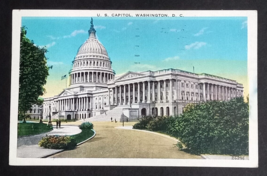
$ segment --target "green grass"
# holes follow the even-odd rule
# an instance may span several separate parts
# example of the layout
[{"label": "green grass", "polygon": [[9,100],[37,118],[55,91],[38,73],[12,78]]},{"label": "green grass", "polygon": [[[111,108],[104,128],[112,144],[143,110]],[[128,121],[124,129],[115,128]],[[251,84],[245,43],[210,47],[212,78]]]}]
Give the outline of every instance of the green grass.
[{"label": "green grass", "polygon": [[18,137],[26,136],[30,135],[34,135],[47,132],[51,131],[53,128],[46,125],[48,124],[42,123],[18,123]]},{"label": "green grass", "polygon": [[93,137],[94,132],[90,129],[82,129],[82,132],[78,134],[71,136],[71,138],[75,139],[76,142],[79,143],[91,137],[92,135]]}]

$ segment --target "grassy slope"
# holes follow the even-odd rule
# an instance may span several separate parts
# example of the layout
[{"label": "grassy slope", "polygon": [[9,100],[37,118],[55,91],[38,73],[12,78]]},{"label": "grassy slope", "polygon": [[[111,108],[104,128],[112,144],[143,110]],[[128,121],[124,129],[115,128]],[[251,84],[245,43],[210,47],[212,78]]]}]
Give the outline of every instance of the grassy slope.
[{"label": "grassy slope", "polygon": [[71,136],[74,140],[75,139],[76,142],[79,143],[91,137],[92,135],[93,137],[94,132],[90,129],[82,129],[82,132],[78,134]]},{"label": "grassy slope", "polygon": [[43,123],[18,123],[18,137],[32,135],[34,135],[47,132],[51,131],[53,128],[47,126],[47,124]]}]

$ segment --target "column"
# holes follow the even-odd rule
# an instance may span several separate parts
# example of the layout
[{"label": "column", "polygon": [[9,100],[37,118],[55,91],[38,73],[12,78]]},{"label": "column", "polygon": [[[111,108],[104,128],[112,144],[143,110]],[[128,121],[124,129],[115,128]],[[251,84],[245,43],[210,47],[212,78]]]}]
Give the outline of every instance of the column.
[{"label": "column", "polygon": [[101,96],[101,109],[104,109],[104,105],[103,100],[104,96]]},{"label": "column", "polygon": [[224,86],[221,86],[221,100],[224,101],[225,100],[224,93]]},{"label": "column", "polygon": [[200,88],[200,84],[198,82],[197,87],[198,85],[198,101],[200,101],[200,92],[201,94]]},{"label": "column", "polygon": [[118,93],[116,85],[115,88],[115,104],[118,105]]},{"label": "column", "polygon": [[150,103],[150,98],[151,100],[150,95],[151,97],[150,93],[151,95],[150,88],[150,81],[148,81],[148,89],[147,93],[148,91],[147,96],[147,102]]},{"label": "column", "polygon": [[140,103],[140,83],[141,82],[137,83],[138,87],[137,98],[137,103]]},{"label": "column", "polygon": [[[164,80],[164,84],[163,95],[163,102],[166,102],[166,80]],[[166,111],[165,109],[164,112]]]},{"label": "column", "polygon": [[155,81],[153,81],[152,86],[152,100],[154,103],[155,99]]},{"label": "column", "polygon": [[145,103],[145,82],[143,82],[143,101],[141,102]]},{"label": "column", "polygon": [[211,100],[215,99],[214,98],[214,93],[213,86],[215,85],[211,84],[210,87],[211,85]]},{"label": "column", "polygon": [[106,73],[104,73],[103,78],[104,82],[103,80],[103,83],[106,83]]},{"label": "column", "polygon": [[204,82],[203,85],[203,100],[206,101],[206,89],[205,91],[206,87]]},{"label": "column", "polygon": [[114,105],[114,96],[115,88],[114,91],[112,87],[112,92],[111,101],[111,105]]},{"label": "column", "polygon": [[[181,83],[178,79],[177,81],[177,102],[180,98],[181,100]],[[177,108],[178,110],[178,107]]]},{"label": "column", "polygon": [[135,103],[135,83],[133,83],[133,103]]},{"label": "column", "polygon": [[122,90],[121,92],[122,88],[121,90],[121,84],[119,87],[119,95],[120,105],[122,105]]},{"label": "column", "polygon": [[[160,85],[160,81],[158,81],[158,102],[162,101],[160,100],[161,94]],[[160,109],[158,109],[158,112],[160,112]]]},{"label": "column", "polygon": [[210,86],[208,82],[207,87],[207,100],[210,100]]},{"label": "column", "polygon": [[[170,99],[169,97],[170,101],[171,103],[173,99],[172,97],[173,93],[173,91],[172,93],[173,89],[173,82],[171,78],[170,83],[170,90],[169,95]],[[170,109],[172,109],[171,106]]]},{"label": "column", "polygon": [[81,109],[85,110],[85,97],[83,97],[82,100],[83,108]]},{"label": "column", "polygon": [[126,105],[126,85],[123,85],[123,92],[124,90],[123,95],[124,100],[123,104]]},{"label": "column", "polygon": [[130,88],[130,84],[128,84],[128,105],[130,105],[131,97]]},{"label": "column", "polygon": [[81,108],[81,98],[78,98],[78,109],[80,112]]},{"label": "column", "polygon": [[90,72],[87,72],[87,82],[89,82],[89,81],[90,77],[89,79],[90,76]]},{"label": "column", "polygon": [[108,104],[106,105],[110,105],[110,89],[108,87]]},{"label": "column", "polygon": [[91,109],[91,97],[88,97],[88,109],[92,110]]},{"label": "column", "polygon": [[218,91],[219,95],[219,99],[221,102],[222,98],[222,87],[223,86],[219,85],[219,93]]},{"label": "column", "polygon": [[229,92],[228,91],[228,87],[226,87],[226,101],[228,101],[228,96]]}]

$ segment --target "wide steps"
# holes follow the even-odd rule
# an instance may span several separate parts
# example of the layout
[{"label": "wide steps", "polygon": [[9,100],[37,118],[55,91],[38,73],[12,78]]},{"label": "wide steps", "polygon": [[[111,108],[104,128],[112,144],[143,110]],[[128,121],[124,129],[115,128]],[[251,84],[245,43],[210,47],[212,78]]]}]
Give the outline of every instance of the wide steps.
[{"label": "wide steps", "polygon": [[107,113],[105,114],[106,113],[98,115],[88,119],[90,121],[110,121],[112,116],[112,120],[115,120],[115,118],[118,122],[120,118],[124,107],[117,107],[113,109],[105,112]]}]

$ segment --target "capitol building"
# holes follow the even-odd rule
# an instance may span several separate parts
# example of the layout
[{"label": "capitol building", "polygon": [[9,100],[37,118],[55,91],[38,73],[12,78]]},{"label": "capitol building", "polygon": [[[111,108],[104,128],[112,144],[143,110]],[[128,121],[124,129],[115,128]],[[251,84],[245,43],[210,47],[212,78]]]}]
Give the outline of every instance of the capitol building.
[{"label": "capitol building", "polygon": [[167,69],[154,71],[136,72],[130,71],[120,76],[115,76],[107,50],[98,40],[96,36],[96,31],[91,20],[91,26],[89,30],[89,37],[81,46],[78,51],[74,61],[72,70],[70,74],[70,86],[65,89],[58,95],[44,99],[43,108],[43,119],[48,119],[49,115],[53,119],[85,119],[106,120],[112,118],[118,120],[122,113],[129,121],[137,119],[143,116],[171,116],[181,114],[185,106],[189,103],[197,103],[214,100],[223,101],[227,101],[235,97],[243,96],[243,85],[233,80],[204,73],[198,74],[177,69]]}]

